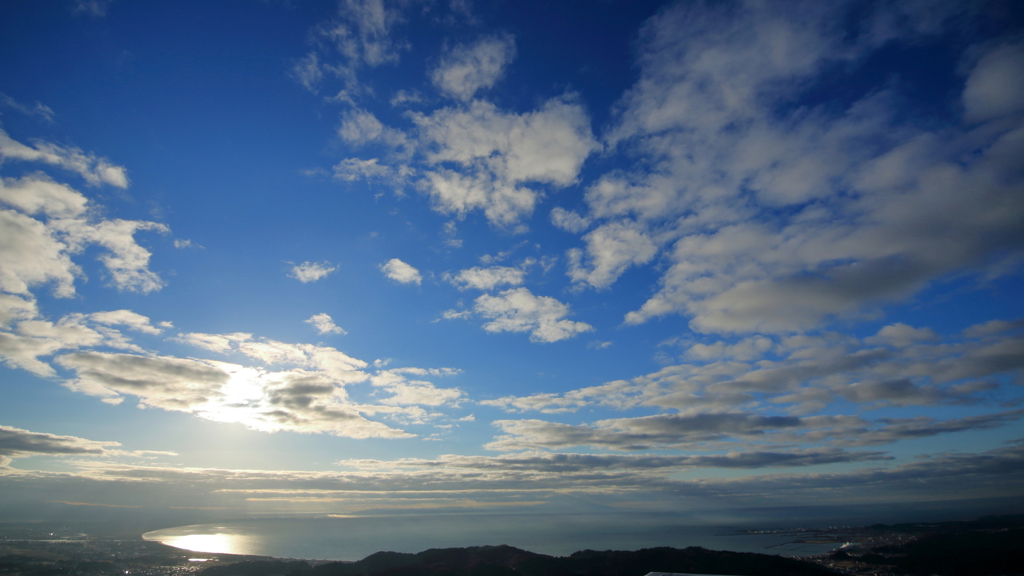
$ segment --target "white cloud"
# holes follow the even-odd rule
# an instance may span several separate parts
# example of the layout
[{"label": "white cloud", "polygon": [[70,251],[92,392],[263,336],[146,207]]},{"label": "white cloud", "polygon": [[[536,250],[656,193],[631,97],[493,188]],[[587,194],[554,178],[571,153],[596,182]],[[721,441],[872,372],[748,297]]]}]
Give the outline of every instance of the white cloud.
[{"label": "white cloud", "polygon": [[359,180],[386,179],[394,176],[394,172],[391,167],[380,164],[378,158],[366,159],[349,158],[341,161],[332,168],[333,172],[333,177],[339,180],[351,182]]},{"label": "white cloud", "polygon": [[973,122],[986,121],[1016,112],[1024,108],[1024,44],[1008,44],[997,48],[986,54],[979,60],[967,79],[963,94],[966,120]]},{"label": "white cloud", "polygon": [[216,352],[227,352],[231,350],[235,343],[244,342],[252,340],[252,334],[246,333],[213,334],[197,333],[188,333],[186,334],[179,334],[174,340],[181,343],[197,347]]},{"label": "white cloud", "polygon": [[482,327],[489,332],[530,332],[530,341],[541,342],[554,342],[572,337],[579,333],[594,330],[589,324],[565,319],[570,313],[568,306],[550,297],[536,296],[526,288],[517,288],[503,291],[496,296],[485,294],[474,300],[474,312],[482,317],[492,319]]},{"label": "white cloud", "polygon": [[920,341],[936,340],[937,336],[933,331],[927,328],[915,328],[903,323],[896,323],[881,328],[876,335],[864,339],[864,342],[870,344],[884,344],[896,347],[905,347]]},{"label": "white cloud", "polygon": [[442,230],[440,234],[444,240],[445,245],[454,248],[461,248],[463,243],[462,239],[458,238],[457,235],[458,231],[456,223],[453,221],[448,221],[442,226]]},{"label": "white cloud", "polygon": [[0,129],[0,161],[9,159],[16,160],[41,162],[57,166],[77,173],[91,185],[95,186],[102,183],[121,188],[128,188],[127,172],[125,168],[111,164],[107,159],[88,154],[77,148],[65,148],[54,144],[38,141],[31,148],[10,138],[6,132]]},{"label": "white cloud", "polygon": [[158,335],[162,332],[161,328],[155,327],[150,323],[150,319],[147,317],[128,310],[122,309],[122,310],[99,312],[89,314],[89,318],[95,322],[106,325],[120,325],[125,326],[133,330],[153,335]]},{"label": "white cloud", "polygon": [[488,174],[484,172],[466,175],[450,170],[440,170],[425,173],[429,193],[435,201],[435,207],[440,213],[455,214],[461,217],[471,210],[482,209],[490,222],[505,226],[513,225],[526,215],[532,212],[537,196],[536,192],[528,188],[509,185],[495,180]]},{"label": "white cloud", "polygon": [[427,371],[419,369],[400,369],[382,370],[370,378],[371,384],[386,390],[393,395],[379,401],[383,404],[399,406],[417,405],[436,406],[456,404],[465,394],[457,388],[438,388],[429,382],[418,380],[409,380],[404,375],[410,373],[416,374],[449,375],[458,371]]},{"label": "white cloud", "polygon": [[472,316],[472,310],[458,310],[450,309],[442,312],[441,318],[447,320],[462,319],[466,319]]},{"label": "white cloud", "polygon": [[355,98],[370,91],[358,80],[358,71],[365,66],[374,67],[398,62],[400,50],[408,48],[408,43],[393,40],[391,33],[394,25],[402,19],[399,7],[390,7],[382,0],[343,0],[338,3],[337,18],[317,25],[310,33],[316,48],[293,66],[291,74],[303,87],[315,93],[327,74],[336,77],[342,81],[344,87],[332,100],[354,104]]},{"label": "white cloud", "polygon": [[[150,230],[166,233],[169,228],[156,222],[99,219],[94,215],[86,198],[76,191],[37,174],[16,180],[4,179],[0,184],[0,204],[11,206],[14,210],[0,208],[0,289],[10,293],[27,295],[32,286],[50,283],[57,297],[69,297],[75,294],[74,277],[81,275],[81,269],[71,261],[71,256],[80,253],[88,246],[95,245],[106,249],[97,256],[109,274],[111,283],[120,290],[146,293],[161,288],[164,282],[148,268],[151,253],[136,242],[133,235],[139,230]],[[38,215],[45,216],[45,222],[38,219]]]},{"label": "white cloud", "polygon": [[589,121],[580,105],[567,97],[550,99],[538,110],[520,115],[504,113],[492,104],[484,101],[474,101],[467,109],[443,108],[428,116],[414,114],[413,119],[420,128],[426,141],[434,145],[428,160],[435,163],[449,161],[468,166],[478,163],[485,165],[500,179],[511,183],[540,182],[566,186],[575,182],[580,167],[587,156],[598,147],[591,134]]},{"label": "white cloud", "polygon": [[587,261],[584,265],[581,251],[573,248],[568,252],[569,266],[567,273],[574,283],[585,283],[599,289],[607,288],[630,266],[645,264],[651,260],[657,252],[657,248],[652,240],[640,226],[628,221],[619,221],[602,225],[585,236]]},{"label": "white cloud", "polygon": [[462,270],[454,276],[446,275],[445,279],[461,290],[469,289],[484,290],[491,290],[499,286],[506,285],[516,286],[523,283],[525,274],[523,270],[516,268],[500,266],[485,267],[474,267]]},{"label": "white cloud", "polygon": [[0,300],[0,317],[6,316],[6,323],[14,324],[13,320],[18,320],[12,331],[0,330],[0,357],[10,367],[23,369],[44,377],[53,377],[57,374],[48,363],[39,359],[63,350],[96,347],[103,347],[142,352],[141,348],[131,342],[120,332],[109,325],[123,325],[137,331],[152,334],[159,334],[160,330],[150,324],[148,318],[126,310],[88,314],[74,313],[66,315],[55,322],[41,319],[33,302],[23,300],[3,294]]},{"label": "white cloud", "polygon": [[530,183],[549,184],[561,187],[574,183],[584,160],[598,147],[592,136],[588,119],[581,106],[568,98],[557,98],[548,101],[538,110],[520,115],[505,113],[492,104],[484,101],[474,101],[466,108],[443,108],[429,115],[415,114],[411,117],[420,129],[421,142],[427,149],[426,160],[431,164],[454,162],[462,167],[463,172],[442,169],[426,172],[424,181],[438,211],[463,215],[473,209],[482,209],[491,223],[509,226],[532,212],[539,193],[521,184]]},{"label": "white cloud", "polygon": [[419,103],[423,101],[423,97],[416,91],[398,90],[389,101],[390,106],[396,107],[411,103]]},{"label": "white cloud", "polygon": [[301,264],[293,266],[289,276],[305,283],[313,282],[321,279],[333,272],[337,270],[337,267],[332,267],[329,262],[316,263],[308,261]]},{"label": "white cloud", "polygon": [[327,334],[346,334],[346,331],[334,323],[332,318],[327,313],[320,313],[312,316],[303,322],[311,324],[316,329],[317,333],[322,335]]},{"label": "white cloud", "polygon": [[57,239],[55,234],[42,222],[11,210],[0,210],[0,289],[13,294],[30,295],[29,287],[52,282],[54,294],[60,297],[71,297],[74,293],[74,278],[81,271],[70,259],[68,246]]},{"label": "white cloud", "polygon": [[592,221],[590,218],[584,217],[573,211],[566,210],[560,207],[556,207],[551,210],[550,217],[552,224],[559,228],[572,233],[581,233],[589,227]]},{"label": "white cloud", "polygon": [[338,134],[345,142],[358,145],[379,141],[396,150],[408,145],[407,138],[404,133],[396,129],[383,125],[372,113],[362,109],[353,109],[342,114]]},{"label": "white cloud", "polygon": [[0,293],[0,328],[6,327],[15,321],[35,318],[38,314],[38,310],[35,301],[10,294]]},{"label": "white cloud", "polygon": [[489,88],[499,79],[505,68],[515,58],[515,47],[514,40],[510,35],[484,38],[471,45],[457,45],[444,56],[440,64],[431,74],[431,80],[441,91],[455,98],[468,102],[479,90]]},{"label": "white cloud", "polygon": [[322,33],[335,42],[339,52],[348,58],[350,64],[354,66],[361,62],[372,67],[398,60],[398,51],[402,46],[394,42],[390,35],[391,26],[402,17],[397,10],[386,8],[384,0],[345,0],[339,3],[339,15],[344,20],[331,28],[325,28]]},{"label": "white cloud", "polygon": [[177,249],[183,249],[192,248],[203,249],[204,247],[196,243],[189,239],[175,239],[173,242],[173,246]]},{"label": "white cloud", "polygon": [[[886,303],[903,300],[936,279],[964,269],[994,274],[1010,269],[1024,249],[1017,227],[1024,214],[1018,175],[1024,161],[1021,117],[1009,114],[1017,103],[1019,47],[999,46],[982,56],[967,82],[963,98],[970,118],[995,118],[985,131],[966,127],[926,128],[908,121],[897,86],[871,87],[847,106],[800,107],[803,90],[825,71],[865,57],[897,34],[881,24],[850,37],[840,25],[846,5],[792,3],[771,6],[749,3],[730,7],[678,3],[651,19],[640,35],[640,78],[621,100],[617,124],[610,131],[609,142],[640,157],[633,169],[608,173],[587,188],[588,218],[644,227],[651,238],[673,243],[665,255],[668,264],[654,296],[624,318],[629,325],[667,314],[686,314],[693,330],[706,333],[787,332],[815,329],[836,318],[856,318],[874,314]],[[940,24],[960,7],[938,8],[927,21],[881,4],[872,6],[867,22],[890,22],[904,41],[941,29]],[[634,263],[627,256],[610,261],[601,283],[613,282],[619,262]],[[597,264],[575,270],[580,280],[599,270]]]},{"label": "white cloud", "polygon": [[170,232],[165,225],[153,222],[120,220],[105,220],[95,224],[89,224],[82,220],[60,220],[49,224],[54,228],[81,243],[89,243],[102,246],[108,250],[98,257],[111,275],[111,280],[118,289],[134,292],[147,293],[161,288],[165,285],[160,276],[147,269],[151,253],[136,242],[134,238],[135,232],[142,230],[152,230],[164,233]]},{"label": "white cloud", "polygon": [[381,271],[390,279],[403,284],[414,283],[420,285],[422,278],[418,270],[412,266],[396,258],[394,258],[380,266]]}]

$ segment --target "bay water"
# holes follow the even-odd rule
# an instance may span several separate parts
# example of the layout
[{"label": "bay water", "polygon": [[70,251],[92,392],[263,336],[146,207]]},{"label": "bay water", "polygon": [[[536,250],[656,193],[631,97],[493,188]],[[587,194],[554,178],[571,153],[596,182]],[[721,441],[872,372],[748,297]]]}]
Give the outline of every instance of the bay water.
[{"label": "bay water", "polygon": [[631,550],[662,546],[681,548],[699,546],[710,549],[801,556],[823,553],[838,547],[841,543],[795,543],[793,534],[749,533],[737,526],[685,524],[674,514],[643,513],[639,514],[418,514],[387,516],[272,518],[249,519],[162,529],[143,534],[144,539],[196,552],[241,554],[290,558],[355,561],[379,551],[416,553],[427,549],[505,544],[530,551],[557,556],[565,556],[580,550]]}]

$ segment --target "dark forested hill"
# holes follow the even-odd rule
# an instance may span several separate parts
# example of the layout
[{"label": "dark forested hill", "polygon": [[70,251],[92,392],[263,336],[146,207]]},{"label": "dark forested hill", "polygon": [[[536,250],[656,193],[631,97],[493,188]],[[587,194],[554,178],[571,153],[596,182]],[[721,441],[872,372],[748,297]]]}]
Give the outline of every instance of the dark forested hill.
[{"label": "dark forested hill", "polygon": [[201,576],[570,576],[642,576],[650,572],[680,572],[714,574],[739,574],[751,576],[822,576],[834,573],[813,563],[770,555],[706,550],[698,547],[679,549],[663,547],[631,551],[581,551],[566,557],[554,557],[530,552],[507,546],[485,546],[465,548],[433,549],[415,554],[378,552],[359,561],[349,563],[335,562],[312,567],[302,562],[245,562],[231,565],[210,567]]}]

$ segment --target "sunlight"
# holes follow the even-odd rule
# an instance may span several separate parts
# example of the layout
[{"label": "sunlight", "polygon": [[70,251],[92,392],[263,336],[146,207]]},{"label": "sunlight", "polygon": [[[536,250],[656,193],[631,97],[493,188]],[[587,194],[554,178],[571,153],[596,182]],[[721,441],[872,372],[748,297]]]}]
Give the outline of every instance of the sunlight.
[{"label": "sunlight", "polygon": [[163,544],[195,552],[234,554],[244,554],[243,537],[237,535],[221,533],[213,534],[192,534],[162,539]]}]

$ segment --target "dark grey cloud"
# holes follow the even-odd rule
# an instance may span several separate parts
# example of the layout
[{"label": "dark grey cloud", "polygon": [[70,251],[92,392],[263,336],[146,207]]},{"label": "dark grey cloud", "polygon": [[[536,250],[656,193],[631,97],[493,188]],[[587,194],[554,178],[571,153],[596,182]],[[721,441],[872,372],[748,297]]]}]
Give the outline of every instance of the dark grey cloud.
[{"label": "dark grey cloud", "polygon": [[765,416],[735,413],[724,414],[670,415],[604,420],[591,424],[571,425],[534,419],[514,420],[499,420],[492,423],[506,433],[485,446],[489,449],[504,451],[544,449],[562,449],[577,446],[588,446],[601,449],[632,451],[666,448],[684,448],[721,449],[738,442],[763,444],[822,443],[843,446],[865,446],[886,444],[905,439],[929,437],[936,435],[997,428],[1018,420],[1024,415],[1024,409],[955,419],[938,420],[924,416],[904,419],[882,418],[872,421],[850,415],[790,416]]},{"label": "dark grey cloud", "polygon": [[12,457],[35,455],[103,455],[108,453],[108,449],[120,445],[115,442],[99,442],[71,436],[63,436],[45,433],[33,432],[27,430],[6,426],[0,426],[0,468],[9,463]]},{"label": "dark grey cloud", "polygon": [[492,423],[506,433],[485,446],[494,450],[551,449],[580,446],[620,450],[645,450],[657,447],[674,446],[719,440],[730,437],[757,437],[771,430],[801,427],[801,418],[788,416],[766,416],[738,413],[669,415],[603,420],[590,425],[570,425],[538,420],[497,420]]},{"label": "dark grey cloud", "polygon": [[[665,367],[657,372],[557,394],[540,394],[524,397],[506,397],[481,402],[511,412],[571,412],[588,405],[601,405],[623,410],[641,407],[672,408],[685,413],[735,411],[738,407],[777,410],[785,406],[787,412],[801,414],[814,413],[831,403],[855,403],[869,408],[916,405],[973,405],[992,401],[996,395],[1016,394],[1016,390],[1003,385],[1007,377],[1020,381],[1024,360],[1024,339],[999,321],[971,329],[988,336],[937,338],[931,330],[895,324],[882,328],[878,334],[862,341],[833,334],[768,339],[757,348],[765,362],[750,362],[750,338],[733,345],[723,342],[693,345],[682,354],[687,360],[704,359]],[[732,359],[737,353],[745,360]]]},{"label": "dark grey cloud", "polygon": [[613,454],[547,453],[533,452],[495,456],[477,456],[445,455],[435,459],[404,459],[392,462],[368,460],[341,461],[342,465],[355,465],[359,467],[385,469],[394,467],[431,468],[496,471],[530,471],[561,474],[613,470],[633,470],[637,471],[665,469],[710,468],[752,469],[774,467],[800,467],[843,462],[854,462],[893,459],[882,452],[859,451],[855,452],[832,448],[803,450],[734,452],[720,455],[635,455]]},{"label": "dark grey cloud", "polygon": [[122,394],[136,395],[145,404],[169,410],[189,411],[221,396],[220,389],[228,380],[229,376],[225,371],[206,363],[195,360],[170,357],[154,357],[131,354],[86,351],[58,356],[55,361],[61,366],[75,371],[78,377],[68,385],[73,389],[100,396],[115,398]]}]

